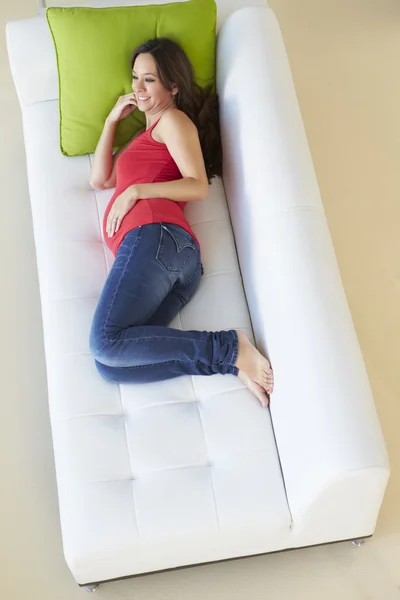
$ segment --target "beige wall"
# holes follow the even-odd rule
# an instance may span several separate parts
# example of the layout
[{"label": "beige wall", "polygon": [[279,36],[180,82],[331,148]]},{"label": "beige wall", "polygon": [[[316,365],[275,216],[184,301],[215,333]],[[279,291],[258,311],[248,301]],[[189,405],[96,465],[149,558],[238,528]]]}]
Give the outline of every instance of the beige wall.
[{"label": "beige wall", "polygon": [[[247,599],[296,600],[399,600],[400,578],[400,443],[399,428],[400,298],[400,168],[400,2],[396,0],[269,0],[279,20],[286,45],[314,163],[341,272],[391,458],[393,473],[374,538],[362,550],[345,543],[140,578],[100,588],[96,597],[153,600]],[[0,238],[2,262],[1,331],[2,417],[0,427],[1,486],[0,517],[0,597],[9,600],[69,600],[85,596],[75,585],[62,557],[47,401],[39,297],[19,107],[8,68],[4,36],[4,22],[35,15],[36,0],[3,0],[0,9],[3,36],[0,45],[0,130],[3,134],[0,149],[0,176],[2,196],[2,234]]]}]

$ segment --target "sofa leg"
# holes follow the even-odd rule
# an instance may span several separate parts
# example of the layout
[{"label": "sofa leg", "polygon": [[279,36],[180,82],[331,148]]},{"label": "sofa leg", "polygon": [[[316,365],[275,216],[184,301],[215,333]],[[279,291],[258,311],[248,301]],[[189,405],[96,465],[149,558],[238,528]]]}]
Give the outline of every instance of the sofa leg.
[{"label": "sofa leg", "polygon": [[352,544],[357,547],[362,547],[365,543],[365,539],[361,538],[357,539],[355,539],[351,541]]},{"label": "sofa leg", "polygon": [[94,592],[98,589],[99,585],[100,584],[89,584],[91,585],[86,585],[85,588],[87,592]]}]

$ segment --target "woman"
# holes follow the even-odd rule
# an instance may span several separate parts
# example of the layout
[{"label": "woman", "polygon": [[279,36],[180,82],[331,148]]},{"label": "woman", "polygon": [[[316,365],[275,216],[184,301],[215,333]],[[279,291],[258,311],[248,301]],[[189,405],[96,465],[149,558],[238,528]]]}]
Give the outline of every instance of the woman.
[{"label": "woman", "polygon": [[[90,348],[99,371],[104,378],[116,382],[146,382],[163,380],[186,374],[198,375],[235,374],[257,396],[263,407],[267,406],[273,389],[273,374],[269,361],[258,352],[242,332],[233,330],[216,332],[198,331],[181,331],[167,327],[175,315],[190,299],[197,289],[202,273],[199,243],[183,214],[183,207],[188,202],[205,199],[210,178],[221,174],[222,156],[219,129],[217,96],[197,86],[190,61],[179,45],[166,38],[157,38],[144,43],[135,50],[132,59],[132,92],[120,97],[107,118],[94,155],[90,183],[96,189],[116,188],[105,213],[103,227],[104,239],[116,258],[103,289],[93,320],[90,336]],[[117,123],[138,108],[146,114],[146,128],[113,156],[112,149]]]}]

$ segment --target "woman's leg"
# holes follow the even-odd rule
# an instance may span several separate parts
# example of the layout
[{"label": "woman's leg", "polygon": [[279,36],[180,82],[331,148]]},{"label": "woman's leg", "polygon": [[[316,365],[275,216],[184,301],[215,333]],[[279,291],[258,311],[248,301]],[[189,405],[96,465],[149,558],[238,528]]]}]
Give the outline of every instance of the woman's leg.
[{"label": "woman's leg", "polygon": [[[238,337],[236,331],[209,332],[205,331],[182,331],[158,325],[146,325],[153,317],[160,319],[160,308],[174,287],[180,291],[189,288],[201,267],[199,250],[192,237],[178,226],[167,224],[154,224],[135,229],[127,235],[120,248],[101,297],[94,317],[90,339],[90,346],[100,372],[105,378],[119,382],[144,382],[168,379],[185,374],[210,375],[216,373],[239,373],[235,363],[238,351]],[[165,302],[165,314],[172,314],[171,304]]]}]

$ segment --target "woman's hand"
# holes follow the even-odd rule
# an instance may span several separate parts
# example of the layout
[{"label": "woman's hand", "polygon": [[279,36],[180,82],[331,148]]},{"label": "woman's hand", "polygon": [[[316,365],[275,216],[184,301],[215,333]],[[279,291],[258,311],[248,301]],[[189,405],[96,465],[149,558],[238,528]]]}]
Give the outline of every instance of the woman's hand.
[{"label": "woman's hand", "polygon": [[137,107],[137,103],[133,92],[125,95],[120,96],[112,110],[106,120],[116,123],[130,115]]},{"label": "woman's hand", "polygon": [[112,206],[107,219],[106,230],[109,238],[118,232],[123,219],[134,206],[139,198],[136,187],[134,185],[129,187],[116,198]]}]

